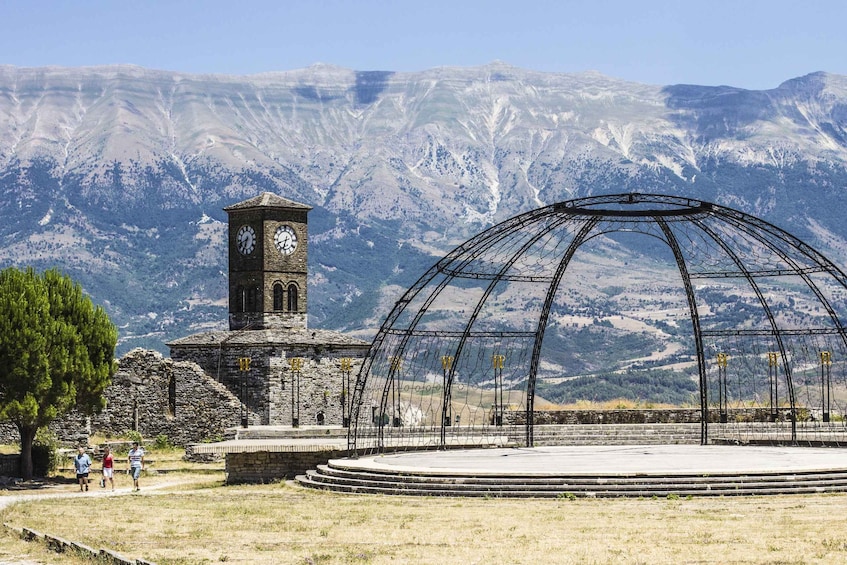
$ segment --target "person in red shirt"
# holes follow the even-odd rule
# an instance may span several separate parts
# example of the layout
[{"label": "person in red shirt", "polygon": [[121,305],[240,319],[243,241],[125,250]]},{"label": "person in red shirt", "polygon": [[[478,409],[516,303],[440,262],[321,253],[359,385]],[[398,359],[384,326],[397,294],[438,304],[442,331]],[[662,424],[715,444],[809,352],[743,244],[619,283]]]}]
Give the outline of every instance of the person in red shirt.
[{"label": "person in red shirt", "polygon": [[102,471],[103,477],[102,486],[105,487],[107,480],[111,485],[111,490],[114,491],[114,460],[109,447],[107,445],[104,449],[102,464]]}]

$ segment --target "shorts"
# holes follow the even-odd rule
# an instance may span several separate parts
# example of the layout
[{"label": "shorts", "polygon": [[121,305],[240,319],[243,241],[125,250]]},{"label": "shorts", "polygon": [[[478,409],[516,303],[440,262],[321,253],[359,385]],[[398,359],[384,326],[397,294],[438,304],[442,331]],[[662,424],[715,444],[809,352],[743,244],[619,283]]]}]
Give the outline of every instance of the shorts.
[{"label": "shorts", "polygon": [[78,473],[76,474],[77,480],[79,480],[90,477],[88,472],[84,472],[86,473]]},{"label": "shorts", "polygon": [[131,474],[134,480],[138,480],[140,476],[141,472],[141,467],[131,467]]},{"label": "shorts", "polygon": [[106,478],[112,478],[114,469],[112,468],[103,468],[103,477]]}]

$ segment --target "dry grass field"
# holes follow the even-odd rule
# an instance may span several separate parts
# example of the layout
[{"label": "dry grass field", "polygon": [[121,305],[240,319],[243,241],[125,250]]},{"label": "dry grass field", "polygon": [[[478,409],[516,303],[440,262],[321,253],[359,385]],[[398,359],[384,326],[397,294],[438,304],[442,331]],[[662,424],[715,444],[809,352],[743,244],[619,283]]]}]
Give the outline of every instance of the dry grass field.
[{"label": "dry grass field", "polygon": [[[116,493],[76,494],[70,484],[52,491],[68,491],[68,496],[25,501],[2,509],[2,522],[18,527],[23,526],[164,565],[214,563],[299,564],[488,564],[492,563],[655,564],[826,564],[847,562],[847,495],[828,495],[678,499],[559,499],[553,500],[463,499],[343,495],[304,489],[290,482],[252,486],[223,486],[220,474],[146,477],[141,494]],[[6,533],[0,536],[0,563],[21,563],[23,557],[42,563],[79,563],[71,558],[49,554]]]}]

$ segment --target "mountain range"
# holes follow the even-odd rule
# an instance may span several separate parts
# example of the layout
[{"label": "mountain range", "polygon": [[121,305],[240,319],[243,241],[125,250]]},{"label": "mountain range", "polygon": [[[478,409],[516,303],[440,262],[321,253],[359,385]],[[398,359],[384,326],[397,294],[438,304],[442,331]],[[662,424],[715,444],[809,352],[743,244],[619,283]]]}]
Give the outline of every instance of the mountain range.
[{"label": "mountain range", "polygon": [[534,72],[498,62],[475,68],[437,68],[420,72],[356,71],[322,64],[299,70],[244,76],[183,74],[126,66],[75,68],[0,68],[0,265],[59,267],[81,282],[97,303],[104,304],[120,330],[119,353],[137,346],[165,350],[164,342],[204,329],[226,326],[226,206],[267,190],[314,207],[310,215],[309,325],[372,337],[395,300],[439,257],[480,230],[527,210],[576,197],[633,191],[678,195],[711,201],[757,215],[820,248],[840,265],[847,259],[847,224],[842,220],[847,189],[847,77],[819,72],[788,80],[772,90],[754,91],[728,86],[650,85],[622,81],[596,73],[563,74]]}]

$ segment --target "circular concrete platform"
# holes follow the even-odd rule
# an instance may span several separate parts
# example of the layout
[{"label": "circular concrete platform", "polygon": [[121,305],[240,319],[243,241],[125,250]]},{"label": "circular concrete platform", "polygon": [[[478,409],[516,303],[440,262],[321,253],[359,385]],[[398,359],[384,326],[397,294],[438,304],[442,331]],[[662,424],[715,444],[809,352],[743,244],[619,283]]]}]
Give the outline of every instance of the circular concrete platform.
[{"label": "circular concrete platform", "polygon": [[354,493],[367,493],[463,496],[546,497],[566,495],[583,496],[615,496],[718,495],[847,492],[847,448],[819,448],[709,445],[644,445],[640,446],[572,446],[476,449],[395,453],[361,457],[357,459],[335,459],[297,479],[304,486]]},{"label": "circular concrete platform", "polygon": [[449,451],[408,452],[337,460],[345,468],[400,473],[499,475],[533,476],[586,475],[623,475],[636,474],[651,475],[787,472],[806,472],[818,470],[847,470],[847,449],[830,448],[775,447],[708,445],[646,445],[642,446],[560,446],[525,448],[472,449]]}]

